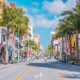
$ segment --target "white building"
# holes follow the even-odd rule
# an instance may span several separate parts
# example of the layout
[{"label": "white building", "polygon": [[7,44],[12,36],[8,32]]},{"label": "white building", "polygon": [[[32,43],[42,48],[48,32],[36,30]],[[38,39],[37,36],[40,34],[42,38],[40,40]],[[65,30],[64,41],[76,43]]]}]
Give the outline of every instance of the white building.
[{"label": "white building", "polygon": [[50,33],[50,43],[54,45],[53,46],[56,52],[57,50],[58,52],[58,39],[56,40],[52,39],[52,36],[56,33],[53,31],[51,32]]}]

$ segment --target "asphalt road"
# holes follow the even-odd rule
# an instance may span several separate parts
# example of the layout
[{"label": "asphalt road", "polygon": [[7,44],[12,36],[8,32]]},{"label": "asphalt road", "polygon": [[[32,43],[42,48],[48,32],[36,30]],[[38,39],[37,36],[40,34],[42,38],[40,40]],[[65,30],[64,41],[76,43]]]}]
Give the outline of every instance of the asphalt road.
[{"label": "asphalt road", "polygon": [[55,60],[55,59],[44,61],[44,59],[38,59],[33,61],[32,61],[28,63],[20,64],[22,65],[11,66],[11,67],[0,70],[0,80],[80,80],[80,68],[78,68],[66,65],[67,64],[63,64]]}]

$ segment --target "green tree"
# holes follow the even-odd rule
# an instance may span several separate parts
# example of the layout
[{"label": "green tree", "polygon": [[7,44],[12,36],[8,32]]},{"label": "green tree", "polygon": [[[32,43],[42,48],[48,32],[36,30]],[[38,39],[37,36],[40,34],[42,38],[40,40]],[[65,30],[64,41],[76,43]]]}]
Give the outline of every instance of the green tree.
[{"label": "green tree", "polygon": [[23,8],[16,8],[12,9],[13,11],[13,13],[11,15],[11,20],[12,18],[10,25],[13,31],[13,48],[12,61],[14,61],[15,47],[15,36],[17,32],[15,31],[18,30],[19,30],[19,35],[22,35],[29,30],[28,24],[29,20],[25,15],[24,17],[24,13],[22,9]]},{"label": "green tree", "polygon": [[24,41],[23,42],[24,46],[28,48],[28,47],[32,48],[32,50],[39,52],[40,50],[37,44],[35,44],[37,43],[32,40],[26,40]]},{"label": "green tree", "polygon": [[23,33],[28,31],[29,27],[28,29],[28,24],[29,20],[25,15],[24,17],[24,13],[22,9],[23,8],[13,8],[15,9],[7,7],[5,8],[3,8],[3,12],[1,21],[0,21],[2,26],[6,26],[7,28],[7,37],[6,42],[7,40],[6,45],[6,62],[8,62],[8,48],[9,34],[9,30],[12,30],[13,36],[13,50],[12,57],[13,55],[12,60],[14,60],[15,48],[15,39],[16,29],[20,28],[20,32],[21,30],[20,34],[24,34]]},{"label": "green tree", "polygon": [[8,7],[4,8],[3,7],[3,11],[1,21],[1,26],[6,26],[7,29],[6,34],[6,53],[5,62],[8,63],[8,47],[9,35],[9,30],[11,26],[10,25],[11,19],[10,15],[12,14],[12,9]]},{"label": "green tree", "polygon": [[79,57],[78,48],[78,34],[80,31],[80,27],[79,29],[80,23],[80,18],[79,20],[80,16],[80,3],[77,3],[77,6],[71,11],[66,11],[61,14],[64,15],[65,15],[66,19],[71,22],[69,23],[74,25],[73,26],[73,27],[76,34],[76,55],[77,53],[76,61],[78,66]]},{"label": "green tree", "polygon": [[[62,16],[64,16],[64,18],[63,19],[59,21],[59,24],[56,30],[56,32],[55,35],[53,35],[53,37],[55,39],[59,38],[59,37],[68,37],[69,36],[69,39],[70,39],[70,44],[71,44],[71,35],[75,32],[76,33],[76,54],[77,54],[76,61],[78,66],[78,61],[79,61],[79,53],[78,53],[78,33],[80,32],[80,28],[79,27],[80,26],[80,2],[77,3],[76,7],[73,10],[70,10],[70,11],[65,11],[62,13]],[[70,48],[71,48],[71,45],[70,45]],[[71,50],[70,51],[71,51]],[[70,53],[71,53],[71,52]]]},{"label": "green tree", "polygon": [[48,46],[46,50],[46,52],[51,54],[54,55],[56,54],[53,48],[53,45],[51,44],[49,45]]}]

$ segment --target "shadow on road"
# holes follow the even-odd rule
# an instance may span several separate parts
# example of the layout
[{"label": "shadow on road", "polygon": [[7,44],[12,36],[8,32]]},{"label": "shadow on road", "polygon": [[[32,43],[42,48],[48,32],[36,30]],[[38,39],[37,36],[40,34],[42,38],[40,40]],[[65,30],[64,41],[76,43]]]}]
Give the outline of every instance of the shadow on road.
[{"label": "shadow on road", "polygon": [[[61,63],[58,61],[51,61],[47,62],[48,61],[44,62],[45,63],[41,62],[43,63],[35,62],[27,64],[26,65],[38,67],[47,68],[55,69],[59,70],[63,70],[63,73],[61,73],[62,76],[68,79],[74,79],[72,80],[80,79],[80,68],[78,68],[71,66]],[[71,73],[66,73],[65,71],[69,71]]]},{"label": "shadow on road", "polygon": [[25,64],[31,66],[42,67],[55,69],[64,70],[69,71],[80,72],[80,68],[76,68],[71,66],[69,66],[65,64],[60,63],[57,61],[53,61],[51,62],[50,62],[46,63],[48,62],[42,63],[33,63]]}]

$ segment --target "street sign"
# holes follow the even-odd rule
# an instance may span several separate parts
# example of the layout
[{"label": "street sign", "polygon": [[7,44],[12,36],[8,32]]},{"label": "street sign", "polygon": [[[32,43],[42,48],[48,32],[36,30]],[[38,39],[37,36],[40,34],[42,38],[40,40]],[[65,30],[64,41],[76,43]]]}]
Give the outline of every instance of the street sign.
[{"label": "street sign", "polygon": [[55,44],[55,46],[58,46],[58,44]]},{"label": "street sign", "polygon": [[18,42],[16,40],[15,46],[18,50]]}]

